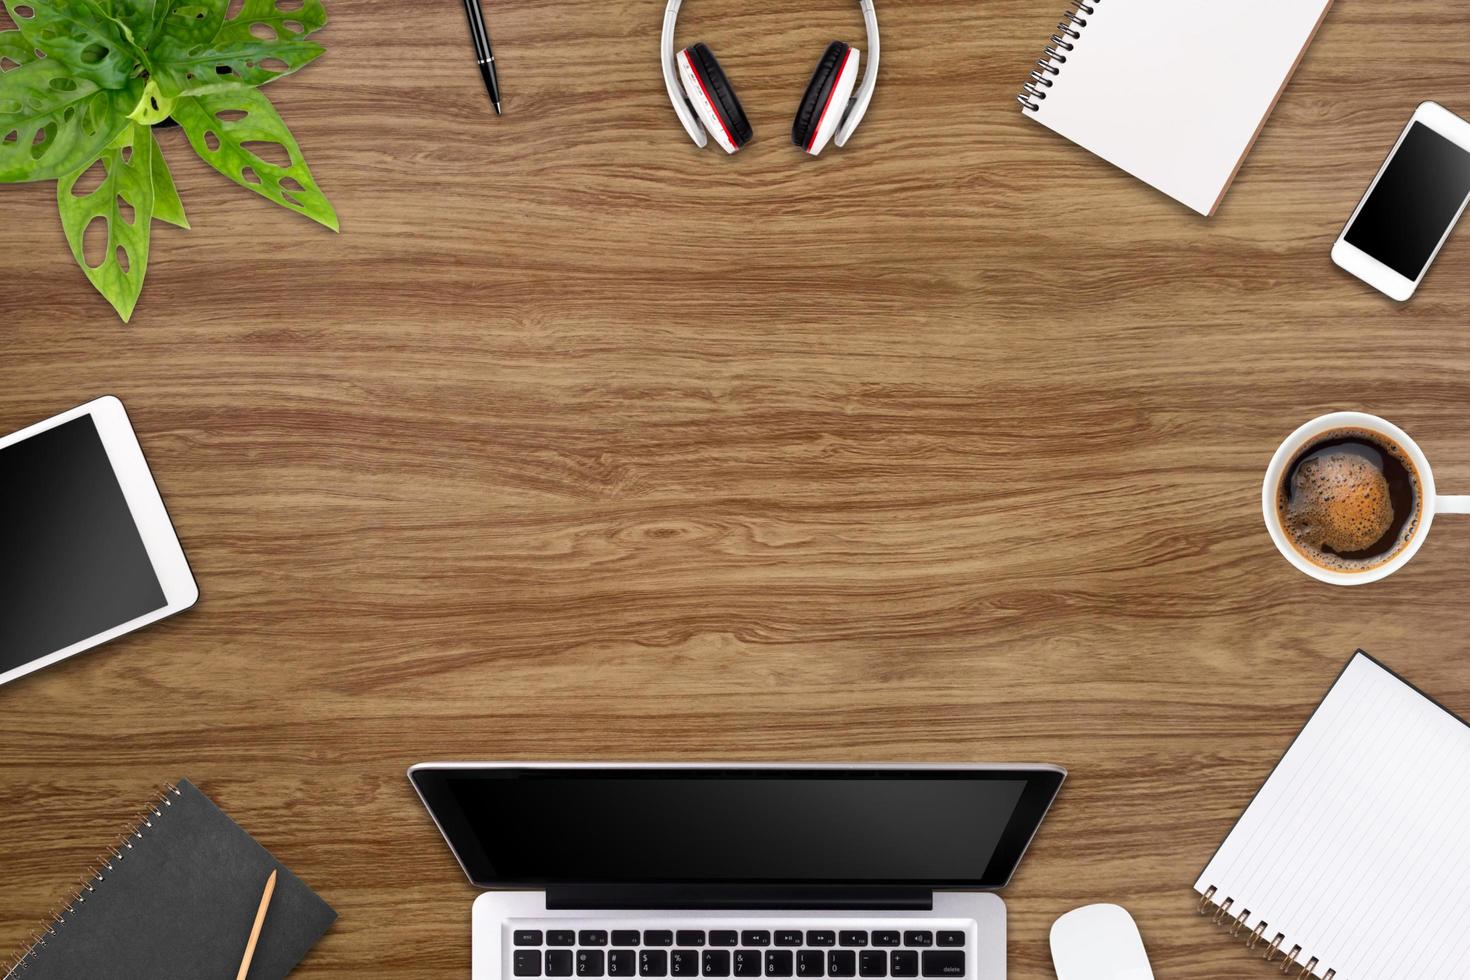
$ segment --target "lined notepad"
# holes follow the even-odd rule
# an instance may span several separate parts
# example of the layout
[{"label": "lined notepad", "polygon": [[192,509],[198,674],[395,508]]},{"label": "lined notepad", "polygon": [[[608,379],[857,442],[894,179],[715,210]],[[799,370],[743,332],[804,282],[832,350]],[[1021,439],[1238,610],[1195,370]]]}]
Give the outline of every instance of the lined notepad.
[{"label": "lined notepad", "polygon": [[1382,980],[1470,976],[1470,727],[1361,651],[1351,661],[1197,881],[1195,890],[1210,899],[1201,906],[1262,953],[1274,943],[1281,954],[1316,976],[1336,980]]},{"label": "lined notepad", "polygon": [[1198,0],[1074,0],[1019,98],[1025,114],[1204,215],[1214,212],[1327,11],[1332,0],[1234,0],[1225,4]]}]

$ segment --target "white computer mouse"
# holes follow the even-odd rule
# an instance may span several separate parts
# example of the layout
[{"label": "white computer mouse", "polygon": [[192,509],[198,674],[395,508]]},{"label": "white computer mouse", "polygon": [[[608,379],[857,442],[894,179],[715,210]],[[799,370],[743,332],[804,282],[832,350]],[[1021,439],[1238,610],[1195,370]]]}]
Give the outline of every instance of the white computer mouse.
[{"label": "white computer mouse", "polygon": [[1058,980],[1153,980],[1153,975],[1141,935],[1131,915],[1119,905],[1096,904],[1074,910],[1060,917],[1050,931],[1050,946]]}]

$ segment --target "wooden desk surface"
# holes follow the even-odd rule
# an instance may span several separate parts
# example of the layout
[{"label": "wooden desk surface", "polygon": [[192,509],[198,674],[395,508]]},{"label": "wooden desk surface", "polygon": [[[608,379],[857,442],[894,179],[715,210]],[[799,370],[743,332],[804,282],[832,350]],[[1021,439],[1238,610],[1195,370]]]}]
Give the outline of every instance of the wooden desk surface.
[{"label": "wooden desk surface", "polygon": [[461,5],[331,0],[326,57],[271,89],[343,219],[340,238],[250,196],[193,158],[177,131],[163,138],[195,230],[157,229],[148,284],[132,326],[122,326],[72,266],[48,186],[4,187],[2,432],[111,391],[126,402],[204,592],[192,612],[0,690],[0,950],[16,946],[155,783],[187,774],[342,913],[299,976],[467,977],[472,893],[403,778],[408,764],[431,759],[944,761],[1037,760],[1069,766],[1070,781],[1008,892],[1012,977],[1050,978],[1049,923],[1072,906],[1109,899],[1134,910],[1161,979],[1267,976],[1194,912],[1191,882],[1355,646],[1371,650],[1459,711],[1470,711],[1465,612],[1470,525],[1445,518],[1407,571],[1362,591],[1315,585],[1277,556],[1259,520],[1259,479],[1274,446],[1296,424],[1327,409],[1360,408],[1393,418],[1422,442],[1445,489],[1470,490],[1470,233],[1453,237],[1415,300],[1397,307],[1333,268],[1329,245],[1418,100],[1470,112],[1470,80],[1453,45],[1470,13],[1425,0],[1339,0],[1216,218],[1200,218],[1023,118],[1012,96],[1055,21],[1062,0],[884,0],[882,85],[849,149],[803,160],[785,138],[798,97],[827,39],[862,37],[856,12],[829,1],[690,4],[682,38],[706,38],[722,57],[753,117],[758,141],[736,159],[690,147],[666,101],[656,55],[660,1],[491,3],[507,115],[494,119],[472,64]]}]

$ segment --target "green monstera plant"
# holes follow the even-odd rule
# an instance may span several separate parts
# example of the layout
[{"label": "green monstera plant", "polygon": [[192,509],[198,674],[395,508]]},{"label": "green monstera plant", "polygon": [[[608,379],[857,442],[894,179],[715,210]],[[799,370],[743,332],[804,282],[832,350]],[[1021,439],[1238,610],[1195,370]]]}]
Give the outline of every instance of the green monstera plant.
[{"label": "green monstera plant", "polygon": [[[60,219],[74,256],[90,280],[126,322],[131,317],[145,278],[153,220],[188,228],[186,215],[152,127],[172,119],[182,128],[194,150],[211,166],[253,192],[337,231],[337,216],[311,175],[296,140],[259,87],[318,58],[324,49],[308,38],[327,23],[321,0],[2,0],[17,29],[0,31],[0,183],[56,180]],[[105,224],[105,249],[89,260],[85,243],[90,225]],[[96,242],[104,238],[100,226],[89,233]]]}]

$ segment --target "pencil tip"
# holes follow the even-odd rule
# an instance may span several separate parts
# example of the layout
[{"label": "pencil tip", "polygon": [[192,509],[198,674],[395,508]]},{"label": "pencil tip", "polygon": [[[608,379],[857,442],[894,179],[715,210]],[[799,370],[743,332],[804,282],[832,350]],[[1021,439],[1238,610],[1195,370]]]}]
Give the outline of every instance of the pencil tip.
[{"label": "pencil tip", "polygon": [[502,107],[500,101],[495,101],[494,105],[497,115],[502,115]]}]

